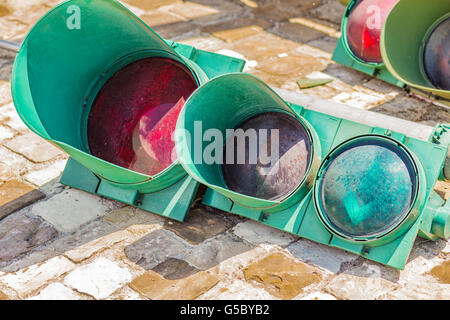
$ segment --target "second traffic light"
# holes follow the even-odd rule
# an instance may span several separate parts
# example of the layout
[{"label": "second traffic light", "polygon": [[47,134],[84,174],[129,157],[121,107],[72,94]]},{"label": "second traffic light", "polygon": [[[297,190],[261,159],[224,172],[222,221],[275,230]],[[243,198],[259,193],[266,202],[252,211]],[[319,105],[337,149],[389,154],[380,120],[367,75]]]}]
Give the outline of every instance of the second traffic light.
[{"label": "second traffic light", "polygon": [[423,141],[381,128],[368,126],[310,110],[284,101],[262,81],[249,74],[225,74],[208,82],[191,95],[177,122],[176,147],[181,163],[190,176],[208,187],[202,203],[222,210],[243,216],[308,239],[355,253],[375,261],[400,269],[405,265],[417,235],[433,240],[450,237],[450,209],[433,190],[437,179],[443,179],[443,169],[450,141],[449,126],[438,126],[429,141]]}]

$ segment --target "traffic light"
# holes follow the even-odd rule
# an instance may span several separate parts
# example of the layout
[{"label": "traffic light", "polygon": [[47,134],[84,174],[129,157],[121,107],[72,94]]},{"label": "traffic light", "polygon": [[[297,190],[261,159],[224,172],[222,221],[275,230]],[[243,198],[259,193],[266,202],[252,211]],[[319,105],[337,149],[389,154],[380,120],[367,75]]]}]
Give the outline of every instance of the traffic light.
[{"label": "traffic light", "polygon": [[176,148],[181,163],[190,176],[208,187],[203,200],[204,204],[228,212],[243,216],[308,239],[355,253],[369,259],[400,269],[404,267],[417,235],[433,240],[450,237],[450,209],[433,189],[437,179],[444,179],[443,170],[450,141],[450,126],[437,125],[429,141],[423,141],[386,129],[368,126],[307,109],[284,101],[262,81],[251,75],[240,73],[216,77],[195,91],[188,100],[178,119],[176,134]]},{"label": "traffic light", "polygon": [[244,65],[242,60],[198,50],[192,47],[161,39],[157,34],[118,2],[111,0],[74,0],[65,2],[51,10],[34,26],[22,44],[16,59],[12,76],[12,91],[14,103],[21,118],[32,131],[69,153],[70,158],[61,179],[63,184],[108,197],[178,220],[183,220],[197,191],[198,183],[188,176],[177,160],[172,136],[179,113],[185,102],[196,89],[211,78],[224,73],[241,71]]},{"label": "traffic light", "polygon": [[380,38],[384,23],[390,11],[399,0],[352,0],[348,5],[343,17],[341,27],[342,34],[336,47],[332,58],[334,61],[385,81],[400,87],[404,87],[404,83],[392,75],[387,69],[383,61],[380,49]]},{"label": "traffic light", "polygon": [[450,2],[438,0],[425,1],[415,0],[400,0],[392,10],[386,20],[384,29],[381,36],[381,50],[383,59],[389,71],[400,80],[410,86],[414,90],[419,91],[422,95],[431,93],[439,101],[450,105]]}]

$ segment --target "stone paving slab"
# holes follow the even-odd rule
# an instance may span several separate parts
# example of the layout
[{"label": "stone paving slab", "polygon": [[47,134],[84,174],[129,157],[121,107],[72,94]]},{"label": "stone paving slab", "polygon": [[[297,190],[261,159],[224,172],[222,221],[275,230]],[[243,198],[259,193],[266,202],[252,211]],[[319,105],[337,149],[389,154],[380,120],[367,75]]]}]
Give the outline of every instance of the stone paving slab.
[{"label": "stone paving slab", "polygon": [[161,224],[167,221],[163,217],[135,208],[129,206],[125,206],[125,207],[115,210],[107,216],[106,216],[104,220],[122,229],[129,227],[133,225],[146,225]]},{"label": "stone paving slab", "polygon": [[235,235],[256,246],[260,244],[271,244],[280,246],[285,247],[293,242],[299,238],[295,236],[282,231],[262,224],[254,221],[249,220],[238,224],[231,230]]},{"label": "stone paving slab", "polygon": [[237,300],[241,301],[250,300],[281,300],[277,297],[272,295],[268,292],[262,288],[254,286],[246,281],[242,280],[232,279],[222,281],[208,291],[201,295],[198,299],[201,300]]},{"label": "stone paving slab", "polygon": [[22,298],[34,292],[38,289],[42,287],[47,283],[74,269],[76,266],[67,259],[63,257],[55,257],[41,264],[35,265],[12,274],[6,274],[0,277],[0,283],[6,285],[16,291]]},{"label": "stone paving slab", "polygon": [[125,253],[128,259],[139,265],[146,270],[150,270],[170,258],[186,259],[187,256],[190,250],[190,246],[180,239],[171,233],[164,230],[158,230],[144,237],[135,243],[125,248]]},{"label": "stone paving slab", "polygon": [[276,253],[270,255],[247,267],[244,271],[245,280],[249,282],[253,281],[263,285],[266,291],[282,299],[293,299],[302,292],[304,288],[322,281],[322,276],[320,271],[302,262],[296,260],[283,253]]},{"label": "stone paving slab", "polygon": [[[303,297],[298,299],[299,300],[337,300],[335,297],[329,294],[318,291],[319,292],[314,292],[307,295]],[[296,300],[295,298],[294,300]]]},{"label": "stone paving slab", "polygon": [[60,283],[53,283],[41,290],[39,294],[31,297],[27,298],[27,300],[80,300],[80,296],[73,290],[67,287]]},{"label": "stone paving slab", "polygon": [[98,219],[73,232],[67,234],[63,234],[57,239],[59,240],[49,244],[45,249],[50,250],[56,253],[56,255],[63,254],[68,251],[84,245],[93,241],[99,240],[106,236],[114,233],[120,230],[120,229],[113,225],[100,219]]},{"label": "stone paving slab", "polygon": [[325,36],[325,34],[321,32],[304,26],[296,23],[285,22],[278,25],[274,28],[267,31],[271,32],[275,33],[274,34],[286,39],[287,39],[301,43],[306,43],[315,40],[317,40]]},{"label": "stone paving slab", "polygon": [[42,223],[39,219],[33,219],[23,215],[14,215],[4,220],[0,226],[0,265],[10,261],[16,257],[30,251],[34,248],[39,246],[53,239],[57,233],[55,229]]},{"label": "stone paving slab", "polygon": [[73,189],[69,189],[49,199],[39,203],[33,206],[32,211],[33,214],[41,217],[50,223],[60,232],[73,232],[77,230],[82,226],[98,218],[107,214],[108,206],[101,198],[87,193],[86,192]]},{"label": "stone paving slab", "polygon": [[[20,118],[12,102],[1,107],[0,119],[0,123],[11,128],[16,132],[23,134],[32,134],[30,130],[26,126]],[[26,144],[26,147],[31,147],[30,144]],[[37,136],[32,139],[38,139]],[[37,143],[37,140],[33,141]]]},{"label": "stone paving slab", "polygon": [[[12,101],[11,92],[11,86],[9,80],[10,79],[8,76],[8,81],[2,80],[0,80],[0,106],[2,106]],[[0,53],[2,53],[6,52],[8,54],[8,58],[10,61],[15,58],[15,54],[9,51],[5,50],[1,50]]]},{"label": "stone paving slab", "polygon": [[218,276],[205,272],[201,272],[180,280],[168,280],[156,273],[149,270],[148,272],[132,281],[130,287],[148,298],[154,300],[192,300],[197,298],[215,286],[219,281]]},{"label": "stone paving slab", "polygon": [[171,231],[187,242],[192,245],[197,245],[203,242],[207,239],[211,238],[228,230],[235,225],[231,219],[226,219],[226,216],[222,216],[217,214],[211,213],[203,209],[193,209],[187,218],[184,222],[168,221],[164,224],[164,229]]},{"label": "stone paving slab", "polygon": [[23,176],[26,181],[36,186],[42,186],[51,181],[56,177],[58,177],[62,174],[67,162],[66,158],[62,160],[57,160],[47,166],[40,168],[36,168],[35,170],[31,171]]},{"label": "stone paving slab", "polygon": [[174,258],[168,258],[168,259],[156,266],[152,270],[162,276],[168,280],[177,280],[185,278],[195,274],[202,271],[191,265],[186,261]]},{"label": "stone paving slab", "polygon": [[22,155],[29,160],[38,163],[48,161],[53,159],[62,154],[61,150],[53,146],[43,139],[32,133],[28,133],[17,137],[7,142],[5,146],[12,151]]},{"label": "stone paving slab", "polygon": [[[22,123],[11,101],[10,76],[14,53],[0,49],[0,299],[83,299],[130,299],[286,299],[309,300],[358,299],[449,299],[450,285],[450,241],[432,242],[418,238],[404,271],[400,271],[371,262],[352,254],[308,241],[246,219],[205,207],[197,200],[185,223],[179,223],[126,205],[62,186],[57,182],[67,160],[67,155],[33,133]],[[450,112],[412,97],[395,87],[330,61],[339,36],[340,21],[345,8],[335,0],[126,0],[122,2],[164,37],[195,46],[201,49],[242,58],[248,62],[245,71],[258,76],[270,85],[324,99],[431,125],[441,122],[450,122]],[[61,0],[4,0],[0,5],[0,33],[3,39],[20,41],[39,17]],[[297,87],[296,80],[303,78],[330,77],[333,81],[323,86],[302,90]],[[435,188],[446,199],[450,197],[450,185],[440,181]]]},{"label": "stone paving slab", "polygon": [[84,245],[79,246],[71,250],[65,252],[64,255],[72,261],[76,263],[80,262],[87,259],[105,249],[105,248],[109,248],[122,241],[126,238],[130,238],[131,234],[126,230],[121,230],[90,242]]},{"label": "stone paving slab", "polygon": [[381,278],[373,278],[359,277],[342,274],[332,279],[325,289],[330,294],[340,299],[353,300],[371,300],[379,298],[382,295],[393,290],[396,287],[391,283]]},{"label": "stone paving slab", "polygon": [[287,247],[288,251],[297,258],[308,263],[319,267],[331,273],[336,274],[341,271],[343,264],[348,264],[358,259],[358,256],[338,249],[325,246],[305,239],[301,239]]},{"label": "stone paving slab", "polygon": [[91,263],[82,266],[69,273],[65,278],[64,283],[80,292],[90,295],[96,299],[102,299],[106,298],[132,280],[133,276],[128,270],[121,267],[113,261],[103,258],[99,258]]},{"label": "stone paving slab", "polygon": [[20,197],[34,190],[35,189],[31,186],[26,184],[20,181],[14,180],[9,180],[5,182],[0,186],[0,206],[2,206],[7,204],[16,199],[16,197]]},{"label": "stone paving slab", "polygon": [[8,180],[5,182],[0,184],[0,220],[17,211],[36,202],[37,201],[42,199],[46,196],[40,191],[35,189],[31,186],[27,184],[20,181],[14,180]]},{"label": "stone paving slab", "polygon": [[3,183],[13,177],[13,173],[12,169],[4,164],[1,164],[0,162],[0,181],[3,181],[0,183]]},{"label": "stone paving slab", "polygon": [[186,259],[187,262],[196,267],[203,270],[207,270],[232,257],[251,250],[255,247],[240,238],[230,233],[225,233],[208,240],[193,248],[191,254]]}]

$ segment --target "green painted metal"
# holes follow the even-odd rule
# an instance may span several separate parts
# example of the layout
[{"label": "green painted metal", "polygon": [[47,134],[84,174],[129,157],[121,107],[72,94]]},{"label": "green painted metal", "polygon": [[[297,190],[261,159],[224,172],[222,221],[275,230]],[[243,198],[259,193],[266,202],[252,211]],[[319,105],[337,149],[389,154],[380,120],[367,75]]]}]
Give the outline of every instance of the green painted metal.
[{"label": "green painted metal", "polygon": [[[186,172],[176,160],[170,167],[154,176],[148,176],[120,167],[91,155],[86,140],[86,127],[91,105],[102,85],[120,68],[139,59],[150,57],[164,57],[183,63],[194,75],[199,85],[220,74],[242,71],[245,63],[243,60],[198,50],[193,47],[162,39],[150,28],[130,11],[115,0],[72,0],[63,3],[52,9],[36,23],[23,42],[16,58],[12,74],[12,96],[18,113],[26,125],[34,132],[68,153],[72,159],[67,165],[62,182],[68,185],[90,192],[99,194],[131,204],[135,204],[141,201],[144,208],[153,209],[149,199],[158,199],[160,205],[155,209],[155,213],[167,215],[177,219],[182,219],[189,207],[188,199],[192,198],[198,185],[186,176]],[[184,201],[182,206],[176,205],[169,200],[175,196]],[[152,193],[159,194],[165,198],[145,196]],[[79,26],[69,24],[79,17]],[[168,212],[165,203],[172,208]],[[186,185],[182,181],[190,181]],[[73,16],[78,11],[78,17]]]},{"label": "green painted metal", "polygon": [[396,78],[412,87],[450,99],[450,91],[446,90],[436,89],[429,81],[424,71],[423,62],[423,55],[424,45],[431,31],[442,21],[450,16],[450,1],[434,0],[427,1],[415,0],[400,0],[392,10],[385,22],[380,41],[383,60],[387,68]]},{"label": "green painted metal", "polygon": [[91,171],[70,157],[60,180],[62,184],[94,194],[96,194],[128,204],[150,212],[158,214],[179,221],[184,221],[186,215],[197,193],[199,185],[195,180],[188,176],[183,177],[183,178],[167,188],[151,193],[140,192],[135,189],[126,189],[111,184],[107,181],[101,179]]},{"label": "green painted metal", "polygon": [[[205,84],[191,95],[180,115],[177,124],[176,148],[180,161],[187,172],[198,181],[213,189],[222,193],[243,207],[258,208],[263,209],[267,212],[277,212],[301,200],[311,187],[320,159],[321,151],[318,136],[307,121],[297,115],[291,107],[286,103],[262,81],[249,74],[235,73],[214,78]],[[197,130],[204,132],[211,129],[220,131],[223,138],[227,138],[226,129],[233,129],[244,121],[258,114],[266,113],[269,112],[279,112],[288,114],[296,118],[306,128],[310,139],[313,143],[312,152],[312,161],[304,180],[300,182],[296,190],[282,200],[266,200],[253,197],[234,192],[228,189],[222,176],[221,164],[207,164],[201,159],[206,142],[201,147],[197,142],[198,135],[196,131],[196,123],[201,125],[201,129],[197,126]]]},{"label": "green painted metal", "polygon": [[263,112],[277,108],[294,112],[318,139],[314,139],[317,159],[324,159],[322,165],[328,161],[332,150],[340,147],[351,139],[368,135],[372,139],[390,140],[406,149],[417,167],[417,180],[419,185],[415,202],[404,221],[377,239],[355,240],[345,238],[327,228],[321,218],[314,200],[314,189],[321,177],[320,169],[313,182],[303,186],[302,195],[291,202],[268,203],[260,199],[251,199],[227,190],[217,173],[218,169],[215,165],[208,166],[190,164],[191,155],[182,136],[177,143],[177,151],[187,172],[194,178],[209,187],[202,202],[209,206],[246,217],[260,222],[264,224],[317,242],[345,250],[398,269],[403,269],[417,235],[434,240],[440,237],[448,239],[450,224],[450,209],[433,190],[436,181],[443,178],[442,173],[450,141],[449,127],[445,125],[437,125],[429,141],[423,141],[389,130],[377,127],[372,127],[307,109],[301,106],[285,102],[268,87],[251,76],[243,74],[229,74],[217,78],[197,90],[187,102],[185,113],[179,118],[177,127],[192,130],[191,123],[196,120],[204,120],[203,129],[222,123],[221,131],[227,127],[232,129],[238,120],[250,116],[256,112]]},{"label": "green painted metal", "polygon": [[387,82],[399,87],[403,87],[406,85],[397,78],[392,75],[383,63],[368,63],[358,58],[352,51],[348,43],[347,32],[348,19],[352,10],[360,0],[350,0],[343,17],[341,25],[341,30],[342,34],[339,40],[332,57],[332,60],[337,62],[343,65],[354,69]]}]

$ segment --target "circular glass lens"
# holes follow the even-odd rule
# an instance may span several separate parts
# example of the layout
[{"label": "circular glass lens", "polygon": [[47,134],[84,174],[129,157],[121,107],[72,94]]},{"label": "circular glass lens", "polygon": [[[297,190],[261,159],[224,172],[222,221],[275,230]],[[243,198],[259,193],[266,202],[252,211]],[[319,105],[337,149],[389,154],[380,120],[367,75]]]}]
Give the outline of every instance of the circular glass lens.
[{"label": "circular glass lens", "polygon": [[424,53],[424,65],[426,73],[433,86],[439,89],[450,90],[450,18],[447,18],[434,29],[426,43]]},{"label": "circular glass lens", "polygon": [[146,58],[130,64],[115,73],[102,88],[94,101],[88,118],[87,135],[91,154],[104,160],[125,168],[148,175],[155,175],[171,165],[176,159],[172,137],[179,114],[186,100],[197,87],[196,80],[190,71],[182,64],[169,59],[159,58]]},{"label": "circular glass lens", "polygon": [[327,167],[320,186],[320,198],[322,211],[328,221],[331,228],[339,233],[351,238],[358,237],[366,238],[375,237],[386,232],[400,224],[409,213],[415,196],[415,177],[413,165],[403,150],[388,142],[370,140],[361,142],[356,142],[335,154]]},{"label": "circular glass lens", "polygon": [[242,194],[268,200],[276,200],[286,196],[298,187],[308,171],[311,159],[311,144],[308,133],[302,124],[292,116],[283,113],[271,112],[258,115],[248,119],[236,128],[233,135],[228,137],[224,152],[225,161],[222,167],[224,181],[229,189]]},{"label": "circular glass lens", "polygon": [[360,0],[349,14],[347,26],[347,35],[348,43],[355,56],[366,62],[381,63],[382,59],[380,48],[380,35],[385,21],[389,13],[398,1],[399,0]]}]

